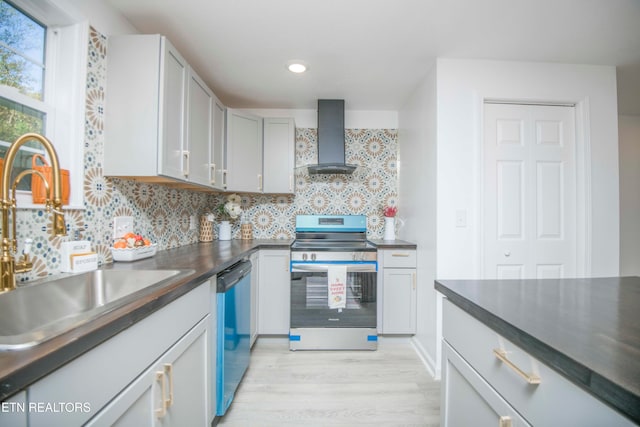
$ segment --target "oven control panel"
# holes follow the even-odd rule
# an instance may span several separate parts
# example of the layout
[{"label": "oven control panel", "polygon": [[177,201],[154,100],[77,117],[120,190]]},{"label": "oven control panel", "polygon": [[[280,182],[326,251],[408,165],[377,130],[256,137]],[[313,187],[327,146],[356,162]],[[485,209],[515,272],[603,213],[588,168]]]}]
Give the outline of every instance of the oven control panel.
[{"label": "oven control panel", "polygon": [[351,252],[329,251],[316,252],[296,251],[291,251],[291,261],[316,262],[347,261],[363,262],[364,261],[377,261],[377,251],[355,251]]}]

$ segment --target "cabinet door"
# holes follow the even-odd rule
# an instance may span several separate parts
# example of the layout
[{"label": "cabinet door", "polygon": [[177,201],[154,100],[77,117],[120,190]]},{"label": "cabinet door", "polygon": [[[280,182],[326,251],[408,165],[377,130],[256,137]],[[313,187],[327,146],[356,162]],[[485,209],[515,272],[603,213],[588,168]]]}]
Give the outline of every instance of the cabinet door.
[{"label": "cabinet door", "polygon": [[150,368],[141,375],[98,414],[87,423],[88,426],[148,426],[207,425],[207,401],[209,397],[207,388],[208,364],[207,337],[209,329],[209,320],[208,316],[203,319],[170,349]]},{"label": "cabinet door", "polygon": [[211,357],[207,347],[210,320],[207,316],[170,350],[166,354],[161,363],[161,369],[164,373],[166,382],[166,393],[165,397],[166,409],[166,415],[159,418],[159,425],[168,426],[207,426],[208,415],[207,410],[209,395],[208,381]]},{"label": "cabinet door", "polygon": [[253,272],[251,276],[251,309],[250,332],[250,347],[254,344],[258,334],[258,300],[260,268],[259,265],[259,252],[254,252],[250,257]]},{"label": "cabinet door", "polygon": [[258,314],[258,334],[288,335],[290,322],[290,287],[289,250],[260,250],[259,269]]},{"label": "cabinet door", "polygon": [[383,279],[383,328],[382,332],[385,334],[416,334],[416,269],[404,269],[384,268]]},{"label": "cabinet door", "polygon": [[234,110],[228,108],[227,113],[226,165],[227,191],[252,192],[263,192],[262,162],[262,118]]},{"label": "cabinet door", "polygon": [[26,391],[21,391],[0,403],[0,408],[2,409],[0,412],[0,425],[16,427],[27,427],[28,423],[27,417],[29,408],[27,407]]},{"label": "cabinet door", "polygon": [[441,423],[442,427],[477,426],[516,427],[529,425],[487,382],[450,347],[444,342],[443,349],[445,358],[443,377],[442,394]]},{"label": "cabinet door", "polygon": [[213,141],[213,116],[214,96],[211,91],[195,72],[189,70],[188,107],[187,149],[183,153],[187,160],[186,167],[183,171],[184,175],[189,181],[207,186],[211,184],[210,174],[211,170],[210,153]]},{"label": "cabinet door", "polygon": [[224,157],[225,155],[224,150],[226,130],[226,118],[225,120],[226,108],[214,95],[213,114],[213,139],[210,153],[211,173],[211,184],[214,188],[221,189],[226,188],[224,168]]},{"label": "cabinet door", "polygon": [[161,147],[159,151],[158,170],[160,174],[184,180],[184,170],[186,166],[184,154],[185,149],[186,119],[186,102],[188,65],[179,53],[170,43],[167,39],[163,37],[163,48],[161,52],[161,71],[160,80],[161,84],[160,103],[161,117],[159,141]]},{"label": "cabinet door", "polygon": [[293,118],[264,118],[263,160],[264,186],[263,191],[266,193],[294,193],[295,144],[295,124]]}]

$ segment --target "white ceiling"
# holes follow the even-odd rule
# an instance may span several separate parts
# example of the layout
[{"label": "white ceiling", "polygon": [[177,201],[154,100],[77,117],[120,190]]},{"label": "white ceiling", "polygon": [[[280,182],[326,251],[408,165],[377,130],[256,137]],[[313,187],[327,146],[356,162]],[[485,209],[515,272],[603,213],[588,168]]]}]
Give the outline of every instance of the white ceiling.
[{"label": "white ceiling", "polygon": [[[348,110],[399,110],[433,64],[436,57],[493,59],[611,65],[618,66],[619,113],[640,115],[640,0],[179,0],[105,0],[118,9],[140,32],[165,34],[227,106],[241,108],[316,109],[316,99],[344,98]],[[308,73],[295,75],[285,69],[286,62],[299,58],[309,65]]]}]

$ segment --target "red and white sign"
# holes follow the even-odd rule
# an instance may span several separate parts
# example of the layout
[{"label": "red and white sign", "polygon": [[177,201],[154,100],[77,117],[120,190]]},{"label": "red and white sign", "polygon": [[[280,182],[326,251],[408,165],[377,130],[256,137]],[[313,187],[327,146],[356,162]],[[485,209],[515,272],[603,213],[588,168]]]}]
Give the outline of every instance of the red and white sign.
[{"label": "red and white sign", "polygon": [[347,271],[346,266],[331,266],[328,270],[328,302],[329,308],[346,308],[347,292],[346,282],[347,276]]}]

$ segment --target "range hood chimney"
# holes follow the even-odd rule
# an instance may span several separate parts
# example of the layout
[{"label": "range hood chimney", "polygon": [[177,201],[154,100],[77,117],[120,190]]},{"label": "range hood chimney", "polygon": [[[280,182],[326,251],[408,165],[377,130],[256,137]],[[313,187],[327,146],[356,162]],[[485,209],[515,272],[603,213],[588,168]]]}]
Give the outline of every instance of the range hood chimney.
[{"label": "range hood chimney", "polygon": [[346,164],[345,159],[344,114],[344,100],[318,100],[318,164],[308,166],[308,170],[310,174],[351,174],[356,169],[356,165]]}]

